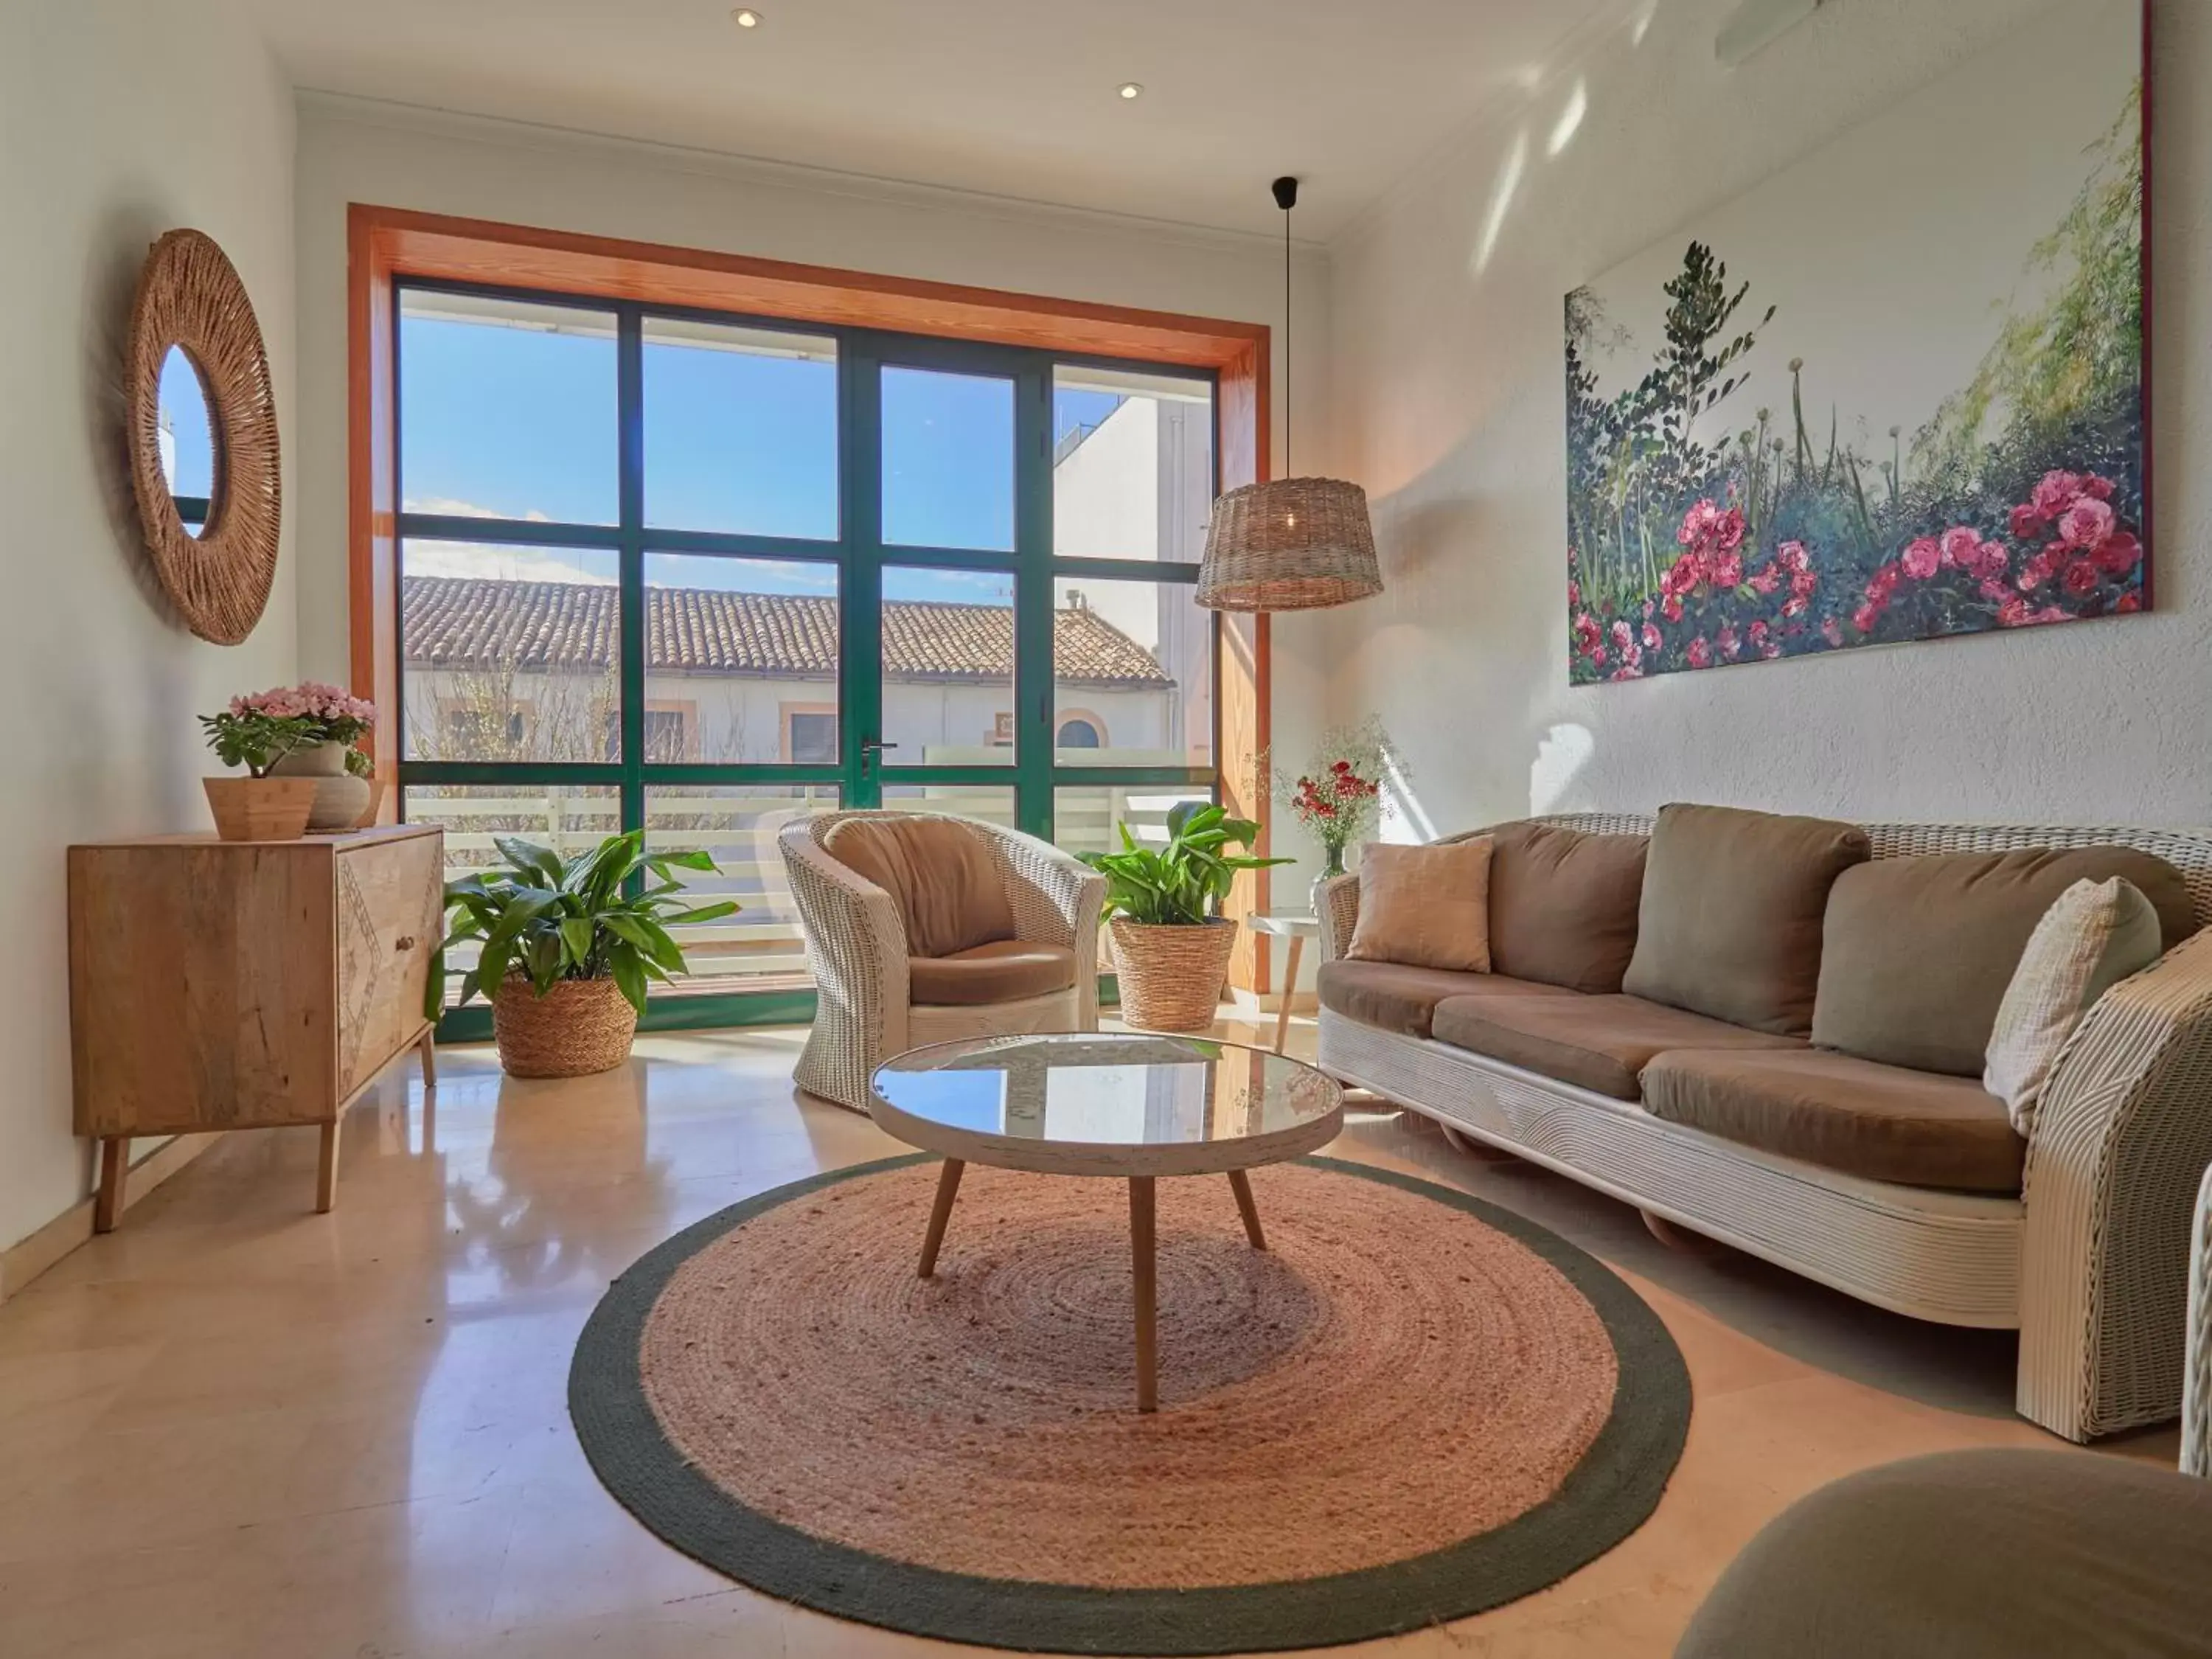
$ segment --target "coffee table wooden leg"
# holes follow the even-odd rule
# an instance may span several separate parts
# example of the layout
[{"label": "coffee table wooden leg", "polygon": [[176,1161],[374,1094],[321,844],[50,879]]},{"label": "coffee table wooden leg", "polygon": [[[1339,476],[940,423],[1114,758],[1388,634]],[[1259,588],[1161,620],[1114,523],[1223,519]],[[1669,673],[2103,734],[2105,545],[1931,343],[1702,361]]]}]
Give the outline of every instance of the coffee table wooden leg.
[{"label": "coffee table wooden leg", "polygon": [[1273,1043],[1274,1053],[1280,1054],[1285,1052],[1292,1002],[1296,991],[1304,940],[1302,935],[1292,933],[1289,938],[1286,964],[1280,990],[1280,999]]},{"label": "coffee table wooden leg", "polygon": [[942,1165],[939,1186],[925,1237],[919,1265],[919,1276],[926,1279],[933,1276],[937,1259],[964,1170],[964,1160],[946,1158]]},{"label": "coffee table wooden leg", "polygon": [[328,1213],[333,1209],[335,1202],[342,1120],[333,1119],[321,1126],[319,1154],[315,1209],[318,1213]]},{"label": "coffee table wooden leg", "polygon": [[1157,1411],[1156,1238],[1155,1177],[1133,1176],[1129,1181],[1138,1407],[1141,1413]]},{"label": "coffee table wooden leg", "polygon": [[1247,1172],[1238,1170],[1228,1171],[1228,1176],[1249,1240],[1253,1249],[1264,1251],[1267,1248]]},{"label": "coffee table wooden leg", "polygon": [[105,1233],[114,1231],[125,1203],[131,1139],[125,1137],[106,1139],[100,1142],[100,1177],[94,1211],[94,1232]]}]

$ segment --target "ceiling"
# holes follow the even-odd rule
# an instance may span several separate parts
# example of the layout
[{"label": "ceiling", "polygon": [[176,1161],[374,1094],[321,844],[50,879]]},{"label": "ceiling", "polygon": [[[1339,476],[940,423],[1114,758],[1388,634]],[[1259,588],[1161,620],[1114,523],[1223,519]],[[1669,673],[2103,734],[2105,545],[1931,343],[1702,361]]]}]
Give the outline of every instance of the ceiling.
[{"label": "ceiling", "polygon": [[[1196,225],[1267,232],[1279,225],[1266,186],[1280,172],[1307,180],[1294,230],[1302,240],[1326,240],[1489,100],[1526,84],[1553,50],[1617,0],[758,0],[759,27],[740,30],[720,0],[245,0],[300,87]],[[1116,95],[1132,80],[1146,89],[1133,102]]]}]

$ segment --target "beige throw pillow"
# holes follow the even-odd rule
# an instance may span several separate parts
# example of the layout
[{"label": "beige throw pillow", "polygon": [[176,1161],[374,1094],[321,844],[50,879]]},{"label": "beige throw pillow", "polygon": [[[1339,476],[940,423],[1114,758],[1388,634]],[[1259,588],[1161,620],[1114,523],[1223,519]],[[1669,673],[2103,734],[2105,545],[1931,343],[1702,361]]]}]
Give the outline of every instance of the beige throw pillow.
[{"label": "beige throw pillow", "polygon": [[1489,879],[1493,843],[1489,836],[1420,847],[1370,843],[1364,849],[1359,867],[1359,910],[1347,956],[1351,959],[1475,973],[1489,973]]},{"label": "beige throw pillow", "polygon": [[2004,1101],[2014,1128],[2024,1136],[2031,1133],[2037,1104],[2061,1049],[2087,1012],[2113,984],[2156,963],[2161,951],[2160,920],[2149,900],[2130,882],[2116,877],[2103,882],[2077,881],[2053,902],[2036,926],[2001,1002],[1986,1054],[1984,1087]]}]

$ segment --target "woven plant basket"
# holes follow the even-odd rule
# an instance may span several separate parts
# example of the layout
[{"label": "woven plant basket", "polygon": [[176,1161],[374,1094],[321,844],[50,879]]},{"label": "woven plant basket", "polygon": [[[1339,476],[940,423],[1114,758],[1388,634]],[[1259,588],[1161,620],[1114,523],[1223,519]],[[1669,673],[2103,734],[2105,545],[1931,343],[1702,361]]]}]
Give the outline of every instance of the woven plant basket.
[{"label": "woven plant basket", "polygon": [[495,1037],[503,1068],[518,1078],[568,1078],[602,1073],[623,1066],[629,1055],[637,1023],[637,1014],[612,979],[559,981],[542,999],[535,995],[527,979],[516,975],[503,981],[493,1000]]},{"label": "woven plant basket", "polygon": [[1219,918],[1199,926],[1141,925],[1118,917],[1109,923],[1119,981],[1121,1018],[1127,1024],[1145,1030],[1174,1032],[1200,1031],[1211,1026],[1216,1017],[1237,933],[1235,922]]}]

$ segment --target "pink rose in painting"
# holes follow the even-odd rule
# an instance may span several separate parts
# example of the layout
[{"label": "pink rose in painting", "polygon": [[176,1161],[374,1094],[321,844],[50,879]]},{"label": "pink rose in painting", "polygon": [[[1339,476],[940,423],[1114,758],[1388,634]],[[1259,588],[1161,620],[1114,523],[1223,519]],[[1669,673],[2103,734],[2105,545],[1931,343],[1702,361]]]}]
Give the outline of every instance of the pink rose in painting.
[{"label": "pink rose in painting", "polygon": [[2011,532],[2017,539],[2031,540],[2040,537],[2047,528],[2048,520],[2030,506],[2023,505],[2012,507],[2009,520]]},{"label": "pink rose in painting", "polygon": [[1793,574],[1790,586],[1793,596],[1802,599],[1809,598],[1818,586],[1819,578],[1817,574],[1808,568],[1801,568]]},{"label": "pink rose in painting", "polygon": [[1911,542],[1905,550],[1899,561],[1904,574],[1916,580],[1925,580],[1936,575],[1944,561],[1944,549],[1933,538],[1923,538]]},{"label": "pink rose in painting", "polygon": [[2067,622],[2075,619],[2069,613],[2059,606],[2047,605],[2031,614],[2027,620],[2030,624],[2040,624]]},{"label": "pink rose in painting", "polygon": [[1740,657],[1741,642],[1733,626],[1724,623],[1714,636],[1721,655],[1725,660],[1735,661]]},{"label": "pink rose in painting", "polygon": [[1994,580],[1985,579],[1980,584],[1979,592],[1984,599],[2001,605],[2009,601],[2014,598],[2012,592],[2002,583]]},{"label": "pink rose in painting", "polygon": [[1662,579],[1661,588],[1662,594],[1671,597],[1687,593],[1695,587],[1699,579],[1699,571],[1697,561],[1689,554],[1681,555]]},{"label": "pink rose in painting", "polygon": [[1767,641],[1770,633],[1769,625],[1763,620],[1754,620],[1748,625],[1747,635],[1750,641],[1754,646],[1763,646]]},{"label": "pink rose in painting", "polygon": [[2008,549],[1995,542],[1984,542],[1978,550],[1978,559],[1973,572],[1985,579],[2002,576],[2008,566],[2010,556]]},{"label": "pink rose in painting", "polygon": [[1625,650],[1633,647],[1634,634],[1631,624],[1626,619],[1617,619],[1612,623],[1610,633],[1614,644]]},{"label": "pink rose in painting", "polygon": [[1783,605],[1780,614],[1784,618],[1798,617],[1805,613],[1809,609],[1809,599],[1805,595],[1798,594],[1794,596]]},{"label": "pink rose in painting", "polygon": [[1662,647],[1662,637],[1658,629],[1648,621],[1642,630],[1642,644],[1644,649],[1656,651]]},{"label": "pink rose in painting", "polygon": [[2073,559],[2066,566],[2062,577],[2062,586],[2067,592],[2078,596],[2093,592],[2099,584],[2099,574],[2095,565],[2089,558]]},{"label": "pink rose in painting", "polygon": [[2013,628],[2026,625],[2029,620],[2029,612],[2026,599],[2014,596],[2008,599],[1998,610],[1997,619],[2001,626]]},{"label": "pink rose in painting", "polygon": [[2094,549],[2112,534],[2115,521],[2112,508],[2104,501],[2086,496],[2071,506],[2058,520],[2059,536],[2068,546],[2078,549]]},{"label": "pink rose in painting", "polygon": [[1603,668],[1608,659],[1608,653],[1604,646],[1601,645],[1591,649],[1588,653],[1589,659],[1594,667]]},{"label": "pink rose in painting", "polygon": [[2081,488],[2083,494],[2100,501],[2109,501],[2116,488],[2112,480],[2093,474],[2083,478]]},{"label": "pink rose in painting", "polygon": [[1678,530],[1678,544],[1686,548],[1695,548],[1711,538],[1715,521],[1720,517],[1720,510],[1713,501],[1708,498],[1700,500],[1687,510]]},{"label": "pink rose in painting", "polygon": [[1782,647],[1779,641],[1770,640],[1758,647],[1762,659],[1771,660],[1778,658],[1782,653]]},{"label": "pink rose in painting", "polygon": [[2130,614],[2139,611],[2141,605],[2140,597],[2135,592],[2130,591],[2121,594],[2113,607],[2116,613]]},{"label": "pink rose in painting", "polygon": [[1743,578],[1742,562],[1740,553],[1728,552],[1714,559],[1709,568],[1710,579],[1717,587],[1733,589],[1741,585]]},{"label": "pink rose in painting", "polygon": [[2126,532],[2118,532],[2106,539],[2097,549],[2094,556],[2095,562],[2100,570],[2115,576],[2124,576],[2134,569],[2142,558],[2142,546],[2135,536]]},{"label": "pink rose in painting", "polygon": [[1579,583],[1571,576],[1567,585],[1567,594],[1571,610],[1578,609],[1581,603]]},{"label": "pink rose in painting", "polygon": [[1876,625],[1881,614],[1881,607],[1870,601],[1861,605],[1853,614],[1853,623],[1861,633],[1871,633]]},{"label": "pink rose in painting", "polygon": [[1596,620],[1586,611],[1575,617],[1572,626],[1577,647],[1595,660],[1602,660],[1602,632]]},{"label": "pink rose in painting", "polygon": [[1750,585],[1754,591],[1763,595],[1770,595],[1776,592],[1780,584],[1782,571],[1777,563],[1770,562],[1750,578]]},{"label": "pink rose in painting", "polygon": [[1984,544],[1978,533],[1970,526],[1960,526],[1946,531],[1940,539],[1942,564],[1951,567],[1974,569]]},{"label": "pink rose in painting", "polygon": [[1823,636],[1831,647],[1840,647],[1844,642],[1841,626],[1833,616],[1824,618],[1821,628]]},{"label": "pink rose in painting", "polygon": [[1701,635],[1692,640],[1686,651],[1686,659],[1692,669],[1704,669],[1711,666],[1712,656],[1711,646],[1705,638]]},{"label": "pink rose in painting", "polygon": [[2045,520],[2055,520],[2075,501],[2083,491],[2084,481],[2080,475],[2069,471],[2053,471],[2045,474],[2032,491],[2030,505],[2037,515]]},{"label": "pink rose in painting", "polygon": [[2057,567],[2058,557],[2063,554],[2063,549],[2054,544],[2033,556],[2023,565],[2015,580],[2016,585],[2022,593],[2033,592],[2050,580]]},{"label": "pink rose in painting", "polygon": [[1869,579],[1866,590],[1869,598],[1879,605],[1886,605],[1901,580],[1899,565],[1893,562],[1879,567]]},{"label": "pink rose in painting", "polygon": [[1662,605],[1662,613],[1667,621],[1673,623],[1680,622],[1683,615],[1683,607],[1680,598],[1677,595],[1670,593],[1665,597]]}]

